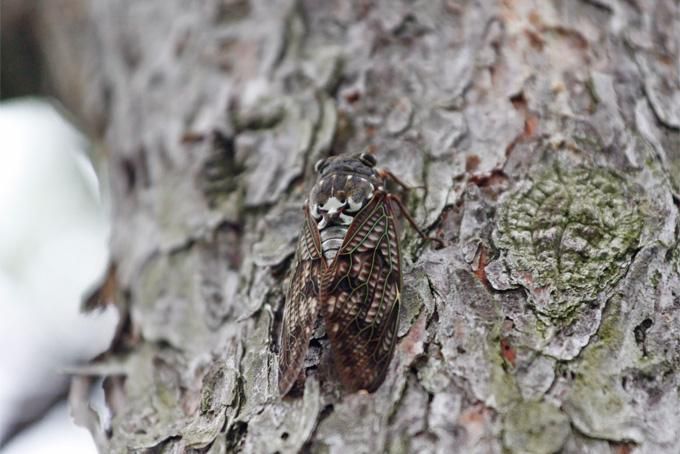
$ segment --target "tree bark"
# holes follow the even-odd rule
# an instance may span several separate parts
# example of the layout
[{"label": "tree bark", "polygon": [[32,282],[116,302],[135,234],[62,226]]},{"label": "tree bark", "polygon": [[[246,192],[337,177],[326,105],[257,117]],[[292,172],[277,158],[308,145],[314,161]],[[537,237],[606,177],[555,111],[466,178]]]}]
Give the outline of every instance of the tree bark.
[{"label": "tree bark", "polygon": [[[87,421],[102,451],[154,450],[160,452],[453,452],[680,453],[680,259],[678,209],[680,197],[680,5],[672,0],[493,1],[362,1],[150,0],[146,1],[66,0],[43,3],[40,11],[42,44],[57,92],[107,150],[113,201],[112,257],[115,264],[115,300],[125,317],[111,352],[83,372],[105,376],[108,402],[114,416],[108,433],[93,418]],[[444,249],[422,242],[406,228],[402,240],[404,286],[398,345],[385,383],[373,394],[342,394],[328,364],[327,341],[317,338],[308,359],[307,379],[302,396],[280,399],[276,389],[276,350],[287,272],[302,219],[301,205],[313,179],[313,163],[322,156],[372,150],[380,163],[415,188],[405,197],[419,224],[446,243]]]}]

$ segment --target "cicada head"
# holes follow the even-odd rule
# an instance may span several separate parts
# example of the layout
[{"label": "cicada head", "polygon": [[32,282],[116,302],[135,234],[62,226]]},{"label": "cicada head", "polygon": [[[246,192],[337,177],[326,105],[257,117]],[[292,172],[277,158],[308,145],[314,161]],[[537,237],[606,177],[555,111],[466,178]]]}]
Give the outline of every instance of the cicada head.
[{"label": "cicada head", "polygon": [[308,202],[311,215],[319,224],[320,229],[328,225],[349,225],[357,213],[369,203],[377,189],[381,189],[382,181],[375,168],[376,161],[374,157],[366,153],[347,157],[335,157],[323,159],[316,163],[315,168],[318,174],[318,179],[311,192]]}]

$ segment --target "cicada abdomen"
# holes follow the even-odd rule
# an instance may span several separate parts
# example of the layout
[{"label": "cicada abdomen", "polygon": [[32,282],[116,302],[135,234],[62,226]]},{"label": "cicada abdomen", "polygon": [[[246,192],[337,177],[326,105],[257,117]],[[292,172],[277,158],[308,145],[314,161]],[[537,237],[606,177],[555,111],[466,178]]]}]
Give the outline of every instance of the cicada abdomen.
[{"label": "cicada abdomen", "polygon": [[329,339],[337,373],[344,387],[350,391],[365,390],[373,392],[384,380],[394,350],[400,306],[402,280],[399,239],[393,212],[393,203],[399,201],[385,190],[385,177],[392,176],[389,172],[375,169],[376,159],[367,153],[355,156],[331,158],[319,161],[315,167],[319,176],[304,207],[305,218],[296,253],[290,285],[285,304],[279,356],[279,388],[281,395],[287,394],[299,375],[317,317],[322,316]]}]

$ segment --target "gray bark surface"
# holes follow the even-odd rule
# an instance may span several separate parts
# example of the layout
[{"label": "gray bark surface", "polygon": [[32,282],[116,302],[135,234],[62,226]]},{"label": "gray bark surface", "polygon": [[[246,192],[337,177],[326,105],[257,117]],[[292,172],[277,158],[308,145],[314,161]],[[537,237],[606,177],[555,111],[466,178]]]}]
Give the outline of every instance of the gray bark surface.
[{"label": "gray bark surface", "polygon": [[[114,415],[108,435],[85,410],[77,392],[72,398],[103,451],[206,452],[264,452],[657,453],[680,453],[680,258],[678,209],[680,194],[680,7],[676,0],[505,1],[307,1],[68,0],[44,3],[40,15],[42,45],[59,95],[107,150],[114,205],[111,247],[116,269],[116,301],[127,320],[110,354],[87,369],[89,374],[107,376],[107,396]],[[447,245],[423,244],[409,228],[403,228],[404,293],[399,342],[385,382],[374,394],[343,394],[334,380],[324,339],[314,341],[303,395],[282,400],[277,396],[275,355],[287,273],[302,217],[301,205],[313,179],[312,165],[320,156],[374,150],[379,163],[416,188],[404,197],[418,222]]]}]

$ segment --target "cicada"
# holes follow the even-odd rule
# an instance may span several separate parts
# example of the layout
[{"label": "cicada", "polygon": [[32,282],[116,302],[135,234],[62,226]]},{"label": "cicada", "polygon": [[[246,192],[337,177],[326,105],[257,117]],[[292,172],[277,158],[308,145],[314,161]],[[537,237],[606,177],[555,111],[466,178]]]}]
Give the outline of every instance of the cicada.
[{"label": "cicada", "polygon": [[318,178],[304,204],[304,220],[297,246],[285,303],[278,357],[280,394],[285,397],[300,374],[317,318],[321,316],[329,339],[336,372],[344,388],[351,392],[360,390],[375,391],[384,379],[395,348],[401,300],[402,276],[399,237],[394,215],[396,206],[423,237],[397,196],[385,189],[388,178],[403,185],[391,172],[375,168],[376,160],[371,154],[363,153],[347,157],[341,156],[319,160],[314,167]]}]

